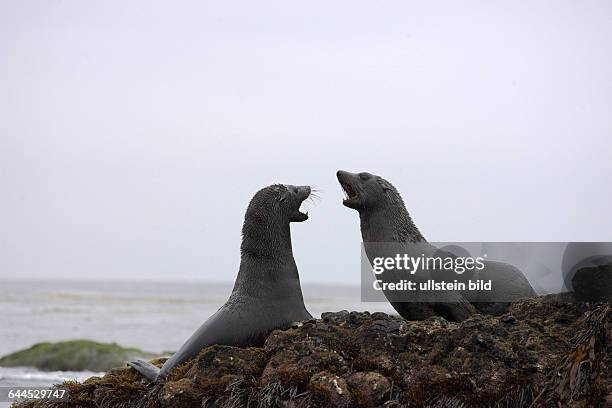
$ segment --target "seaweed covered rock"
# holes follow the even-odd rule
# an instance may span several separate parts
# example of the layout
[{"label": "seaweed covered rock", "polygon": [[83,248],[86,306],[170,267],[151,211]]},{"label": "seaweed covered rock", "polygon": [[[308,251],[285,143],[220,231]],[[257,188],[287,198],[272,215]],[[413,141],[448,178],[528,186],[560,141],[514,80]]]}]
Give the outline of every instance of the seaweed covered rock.
[{"label": "seaweed covered rock", "polygon": [[127,360],[142,358],[149,359],[156,355],[134,348],[124,348],[115,343],[108,344],[87,340],[71,340],[54,343],[38,343],[27,349],[21,350],[0,358],[0,366],[8,367],[25,366],[35,367],[43,370],[82,371],[105,371],[122,364]]},{"label": "seaweed covered rock", "polygon": [[492,407],[604,406],[612,388],[611,308],[609,304],[590,304],[570,302],[563,298],[550,296],[521,301],[513,305],[507,314],[498,317],[477,315],[460,323],[451,323],[437,316],[424,321],[410,321],[382,313],[350,312],[324,313],[321,318],[284,331],[273,331],[262,348],[242,348],[215,346],[204,349],[196,358],[177,368],[166,381],[150,383],[130,368],[115,369],[100,378],[93,378],[81,384],[69,383],[69,403],[27,402],[16,405],[20,407],[191,407],[195,406],[218,407]]}]

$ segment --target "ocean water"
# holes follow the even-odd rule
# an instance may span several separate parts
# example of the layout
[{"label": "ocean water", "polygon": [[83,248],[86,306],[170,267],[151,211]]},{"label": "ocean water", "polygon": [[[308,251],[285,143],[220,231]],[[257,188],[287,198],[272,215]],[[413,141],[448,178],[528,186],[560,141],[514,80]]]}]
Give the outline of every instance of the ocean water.
[{"label": "ocean water", "polygon": [[[115,342],[126,347],[135,347],[155,353],[177,350],[198,327],[225,302],[234,284],[195,282],[140,282],[118,281],[34,281],[0,280],[0,356],[28,347],[36,343],[48,341],[52,342],[75,339],[89,339],[106,343]],[[345,310],[393,311],[388,303],[361,303],[359,286],[317,285],[303,284],[303,290],[306,306],[314,316],[319,317],[322,312]],[[30,368],[0,368],[0,386],[45,386],[71,379],[81,380],[95,374],[88,372],[43,372]]]}]

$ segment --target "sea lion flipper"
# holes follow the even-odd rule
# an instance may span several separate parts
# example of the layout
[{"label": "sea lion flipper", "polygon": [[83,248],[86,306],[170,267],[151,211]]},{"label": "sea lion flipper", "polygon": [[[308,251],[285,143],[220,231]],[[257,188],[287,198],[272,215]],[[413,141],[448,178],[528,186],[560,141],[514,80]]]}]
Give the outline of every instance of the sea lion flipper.
[{"label": "sea lion flipper", "polygon": [[460,322],[469,318],[477,312],[476,308],[463,296],[460,293],[452,291],[447,291],[444,298],[449,300],[449,302],[439,303],[441,302],[432,303],[432,307],[436,314],[444,317],[451,321]]},{"label": "sea lion flipper", "polygon": [[136,370],[151,381],[155,381],[158,376],[160,369],[154,365],[150,363],[140,359],[139,360],[133,361],[127,363],[128,365]]},{"label": "sea lion flipper", "polygon": [[162,377],[164,377],[175,367],[194,357],[204,348],[214,344],[231,344],[232,333],[235,336],[237,332],[232,328],[236,327],[240,327],[235,324],[235,317],[232,313],[228,313],[226,307],[222,306],[218,311],[206,320],[164,364],[160,371]]}]

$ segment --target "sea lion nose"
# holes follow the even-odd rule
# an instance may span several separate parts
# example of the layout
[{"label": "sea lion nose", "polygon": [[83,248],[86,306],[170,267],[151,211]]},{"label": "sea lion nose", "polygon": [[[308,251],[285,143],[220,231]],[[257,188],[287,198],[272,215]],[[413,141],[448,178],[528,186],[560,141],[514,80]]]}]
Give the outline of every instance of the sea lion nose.
[{"label": "sea lion nose", "polygon": [[301,186],[300,185],[299,190],[304,193],[307,198],[310,195],[311,191],[311,187],[307,185],[305,186]]},{"label": "sea lion nose", "polygon": [[349,182],[355,178],[356,177],[356,173],[352,173],[348,171],[340,170],[338,170],[336,174],[339,182]]}]

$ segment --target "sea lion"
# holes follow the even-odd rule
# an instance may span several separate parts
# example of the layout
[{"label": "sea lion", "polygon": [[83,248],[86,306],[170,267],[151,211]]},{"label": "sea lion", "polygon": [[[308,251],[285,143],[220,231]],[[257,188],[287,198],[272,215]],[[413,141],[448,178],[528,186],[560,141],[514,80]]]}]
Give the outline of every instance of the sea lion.
[{"label": "sea lion", "polygon": [[[375,243],[403,243],[412,256],[440,256],[439,249],[429,244],[414,223],[407,210],[400,194],[392,184],[381,177],[364,172],[357,174],[339,170],[336,175],[347,197],[343,202],[344,206],[359,211],[362,237],[367,256],[372,264],[374,258],[393,256],[392,254],[384,254],[384,247]],[[493,279],[495,288],[492,292],[478,291],[440,291],[436,293],[435,301],[431,302],[431,294],[426,302],[405,302],[392,301],[393,293],[382,291],[401,317],[411,320],[420,320],[437,314],[451,321],[460,321],[466,319],[477,311],[482,313],[499,314],[507,310],[509,302],[493,302],[494,298],[512,300],[536,295],[528,281],[522,273],[512,266],[497,262],[485,262],[485,268],[481,271],[472,273],[471,277],[475,279]],[[421,271],[410,278],[426,281],[431,278],[430,271]],[[390,281],[397,281],[404,276],[391,275]],[[418,300],[419,293],[413,294]]]},{"label": "sea lion", "polygon": [[[347,197],[343,202],[345,206],[359,212],[362,237],[367,256],[372,265],[375,257],[393,257],[396,249],[376,243],[391,243],[406,244],[404,249],[407,253],[434,254],[438,249],[429,245],[412,220],[399,193],[390,183],[380,177],[367,173],[356,174],[338,170],[337,177],[339,182]],[[420,302],[415,301],[407,302],[399,302],[392,291],[383,291],[390,303],[399,314],[408,320],[423,320],[436,315],[441,316],[450,321],[462,321],[476,313],[475,308],[456,291],[444,291],[439,293],[439,302],[428,301]],[[405,277],[403,272],[396,275],[387,273],[386,281],[396,282]],[[427,276],[423,274],[418,274],[421,279],[426,280]],[[416,292],[414,296],[420,295]]]},{"label": "sea lion", "polygon": [[290,229],[290,222],[302,222],[308,219],[308,213],[302,213],[299,209],[302,203],[311,193],[310,186],[294,186],[277,184],[264,188],[255,194],[246,211],[242,232],[241,259],[239,270],[232,293],[226,303],[202,325],[160,369],[147,362],[140,360],[127,363],[150,380],[163,379],[175,367],[195,356],[202,348],[215,344],[245,347],[250,346],[261,346],[272,330],[289,328],[293,323],[311,319],[311,314],[306,310],[303,300],[297,267],[293,256]]}]

